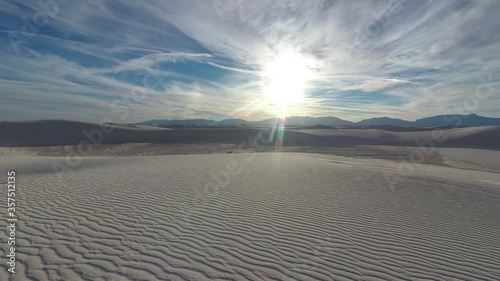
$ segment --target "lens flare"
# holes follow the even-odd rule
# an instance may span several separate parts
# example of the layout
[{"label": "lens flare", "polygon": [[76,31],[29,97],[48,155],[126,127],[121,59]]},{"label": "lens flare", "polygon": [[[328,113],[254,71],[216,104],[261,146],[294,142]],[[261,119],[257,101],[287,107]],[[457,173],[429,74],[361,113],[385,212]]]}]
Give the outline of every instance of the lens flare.
[{"label": "lens flare", "polygon": [[268,65],[263,71],[263,75],[266,82],[265,90],[269,98],[270,102],[276,106],[277,114],[275,125],[273,129],[273,136],[277,133],[277,148],[281,147],[284,137],[287,113],[289,106],[298,104],[302,102],[304,98],[304,92],[306,88],[308,80],[312,78],[312,72],[310,66],[311,60],[302,54],[290,49],[279,51],[275,58]]}]

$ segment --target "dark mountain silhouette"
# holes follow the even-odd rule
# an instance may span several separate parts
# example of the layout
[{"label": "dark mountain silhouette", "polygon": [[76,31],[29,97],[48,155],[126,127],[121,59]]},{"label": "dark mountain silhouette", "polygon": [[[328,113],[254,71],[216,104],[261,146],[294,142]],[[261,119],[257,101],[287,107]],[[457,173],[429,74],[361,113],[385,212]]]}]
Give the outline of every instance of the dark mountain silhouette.
[{"label": "dark mountain silhouette", "polygon": [[400,119],[396,119],[387,117],[383,117],[379,118],[374,118],[366,119],[356,123],[356,125],[365,126],[385,125],[400,126],[415,126],[414,122],[404,120]]},{"label": "dark mountain silhouette", "polygon": [[[291,116],[286,118],[286,124],[292,126],[313,126],[317,125],[330,126],[351,126],[355,124],[353,122],[344,120],[336,117],[311,117]],[[248,122],[249,124],[258,125],[274,125],[278,121],[274,118],[270,118],[272,119],[267,119],[262,121],[252,122]]]},{"label": "dark mountain silhouette", "polygon": [[487,117],[479,116],[475,114],[470,114],[468,115],[442,115],[425,118],[416,120],[415,123],[416,125],[425,126],[478,126],[485,126],[500,125],[500,118],[491,118]]},{"label": "dark mountain silhouette", "polygon": [[[353,122],[335,117],[321,117],[295,116],[287,117],[286,124],[290,126],[381,126],[434,126],[457,127],[465,126],[469,127],[476,126],[496,126],[500,125],[500,118],[494,118],[479,116],[475,114],[467,115],[441,115],[424,118],[414,121],[410,121],[385,117],[365,119],[358,122]],[[272,126],[278,123],[275,118],[271,118],[260,121],[249,121],[242,119],[227,119],[220,121],[205,119],[168,120],[153,120],[137,123],[139,124],[162,125],[167,125],[210,126],[220,126],[249,125]]]},{"label": "dark mountain silhouette", "polygon": [[216,125],[220,122],[216,121],[207,119],[187,119],[181,120],[173,119],[175,120],[158,119],[154,119],[156,120],[151,120],[143,122],[137,123],[138,124],[159,125],[198,125],[205,126]]},{"label": "dark mountain silhouette", "polygon": [[236,125],[241,125],[248,124],[248,121],[247,121],[243,119],[225,119],[219,122],[213,121],[217,123],[217,125],[227,126]]}]

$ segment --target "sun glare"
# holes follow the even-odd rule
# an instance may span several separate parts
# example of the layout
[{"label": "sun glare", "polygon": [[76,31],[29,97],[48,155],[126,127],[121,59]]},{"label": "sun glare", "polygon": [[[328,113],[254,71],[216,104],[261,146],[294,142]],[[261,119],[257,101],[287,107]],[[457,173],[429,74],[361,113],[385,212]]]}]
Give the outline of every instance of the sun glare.
[{"label": "sun glare", "polygon": [[264,71],[264,76],[266,80],[266,91],[271,103],[276,104],[279,111],[283,114],[286,109],[289,105],[299,103],[303,100],[306,84],[311,75],[310,70],[307,63],[307,59],[299,53],[291,51],[285,51],[278,54],[275,59],[271,61]]}]

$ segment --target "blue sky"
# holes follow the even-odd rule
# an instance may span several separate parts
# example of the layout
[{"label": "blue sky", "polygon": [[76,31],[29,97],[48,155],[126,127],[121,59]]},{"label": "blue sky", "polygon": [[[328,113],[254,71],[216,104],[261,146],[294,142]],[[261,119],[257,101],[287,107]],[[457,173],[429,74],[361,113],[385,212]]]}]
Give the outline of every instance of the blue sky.
[{"label": "blue sky", "polygon": [[498,81],[500,58],[500,1],[489,0],[477,1],[399,1],[395,0],[353,1],[297,1],[293,0],[271,1],[216,0],[212,1],[135,1],[75,0],[13,1],[2,0],[0,4],[0,120],[64,119],[97,122],[105,119],[117,122],[137,122],[151,119],[236,118],[259,120],[277,115],[276,100],[288,100],[287,115],[334,116],[355,121],[365,118],[388,116],[411,120],[428,116],[449,113],[467,114],[471,113],[500,118],[500,85]]}]

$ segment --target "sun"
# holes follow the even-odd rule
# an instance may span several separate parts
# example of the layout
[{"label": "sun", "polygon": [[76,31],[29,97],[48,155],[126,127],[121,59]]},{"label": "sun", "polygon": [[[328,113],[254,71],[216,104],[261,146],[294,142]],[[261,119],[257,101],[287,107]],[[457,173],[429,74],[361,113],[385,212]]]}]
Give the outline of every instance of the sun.
[{"label": "sun", "polygon": [[291,50],[287,50],[278,53],[276,57],[264,68],[263,75],[266,81],[265,86],[265,90],[270,102],[276,105],[280,111],[285,110],[290,105],[302,102],[307,82],[311,75],[311,71],[308,65],[308,61],[306,57],[299,53]]}]

